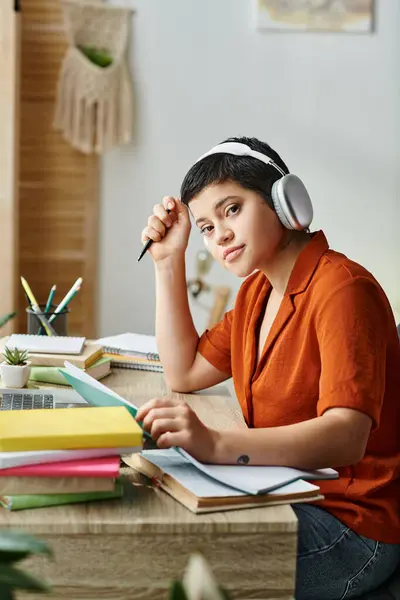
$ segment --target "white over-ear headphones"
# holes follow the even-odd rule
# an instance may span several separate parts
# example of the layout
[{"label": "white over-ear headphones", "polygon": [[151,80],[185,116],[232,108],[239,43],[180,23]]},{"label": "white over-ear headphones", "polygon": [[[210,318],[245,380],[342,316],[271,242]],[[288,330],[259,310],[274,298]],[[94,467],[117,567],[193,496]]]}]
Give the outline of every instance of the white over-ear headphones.
[{"label": "white over-ear headphones", "polygon": [[282,177],[272,185],[271,195],[275,211],[282,224],[288,229],[301,231],[307,229],[311,223],[313,216],[313,209],[310,197],[303,183],[300,178],[293,174],[286,174],[283,169],[276,164],[269,156],[251,149],[248,145],[237,142],[224,142],[214,147],[198,159],[196,163],[208,156],[219,153],[224,153],[239,156],[248,156],[257,159],[275,168]]}]

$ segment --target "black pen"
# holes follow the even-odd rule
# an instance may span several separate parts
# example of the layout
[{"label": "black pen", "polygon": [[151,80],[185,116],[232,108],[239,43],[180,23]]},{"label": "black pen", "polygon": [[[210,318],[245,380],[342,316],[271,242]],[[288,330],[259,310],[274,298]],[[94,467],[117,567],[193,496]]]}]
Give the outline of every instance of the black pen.
[{"label": "black pen", "polygon": [[[139,262],[143,257],[152,244],[154,240],[150,239],[148,239],[143,248],[137,260]],[[170,211],[171,213],[170,209],[166,209],[166,211],[169,215]]]}]

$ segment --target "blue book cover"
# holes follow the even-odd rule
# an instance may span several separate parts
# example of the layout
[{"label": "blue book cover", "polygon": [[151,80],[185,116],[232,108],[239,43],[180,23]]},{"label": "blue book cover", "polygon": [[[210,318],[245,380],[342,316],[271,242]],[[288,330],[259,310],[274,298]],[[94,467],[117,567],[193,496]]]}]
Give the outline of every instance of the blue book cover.
[{"label": "blue book cover", "polygon": [[[135,419],[137,412],[137,407],[132,404],[120,396],[115,392],[66,360],[64,369],[59,369],[62,374],[67,381],[78,393],[83,398],[91,405],[100,407],[113,406],[124,406]],[[151,437],[147,432],[143,432],[145,436],[151,439]]]}]

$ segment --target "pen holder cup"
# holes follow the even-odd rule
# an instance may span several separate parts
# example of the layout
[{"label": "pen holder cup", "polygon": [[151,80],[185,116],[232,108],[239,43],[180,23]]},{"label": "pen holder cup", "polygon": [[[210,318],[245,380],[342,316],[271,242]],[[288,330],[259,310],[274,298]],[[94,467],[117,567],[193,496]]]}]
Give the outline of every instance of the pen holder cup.
[{"label": "pen holder cup", "polygon": [[[40,322],[38,315],[42,314],[48,321],[54,313],[56,306],[52,306],[48,312],[35,313],[30,307],[26,308],[27,316],[27,333],[35,335],[41,334],[46,336],[46,333]],[[65,308],[57,314],[56,318],[52,321],[51,325],[59,336],[68,336],[68,319],[69,309]],[[45,310],[45,305],[40,305],[41,312]]]}]

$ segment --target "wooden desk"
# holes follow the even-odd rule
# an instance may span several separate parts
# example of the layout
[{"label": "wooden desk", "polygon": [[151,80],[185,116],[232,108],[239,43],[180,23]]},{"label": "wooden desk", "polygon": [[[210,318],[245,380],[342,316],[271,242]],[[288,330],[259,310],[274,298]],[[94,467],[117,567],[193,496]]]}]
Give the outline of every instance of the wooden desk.
[{"label": "wooden desk", "polygon": [[[170,580],[181,577],[191,551],[200,551],[207,559],[220,583],[230,590],[234,599],[275,599],[288,600],[293,598],[296,555],[297,521],[290,506],[268,507],[200,515],[194,515],[163,492],[148,486],[145,480],[132,471],[127,478],[125,499],[39,509],[11,513],[1,510],[0,515],[0,527],[20,528],[48,541],[55,553],[55,562],[36,557],[24,562],[26,568],[48,579],[54,586],[53,594],[46,596],[50,600],[166,600]],[[152,397],[169,393],[160,374],[118,369],[104,383],[139,406]],[[244,426],[240,411],[229,396],[194,394],[183,396],[195,409],[204,422],[222,427]],[[18,598],[38,598],[37,595],[20,594]]]}]

